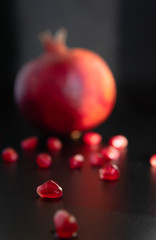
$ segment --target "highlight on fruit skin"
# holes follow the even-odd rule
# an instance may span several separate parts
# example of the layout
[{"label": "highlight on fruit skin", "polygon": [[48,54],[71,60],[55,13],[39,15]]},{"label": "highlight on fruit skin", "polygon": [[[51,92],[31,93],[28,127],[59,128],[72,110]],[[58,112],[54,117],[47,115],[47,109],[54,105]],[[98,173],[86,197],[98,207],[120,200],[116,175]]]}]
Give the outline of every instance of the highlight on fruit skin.
[{"label": "highlight on fruit skin", "polygon": [[57,32],[56,36],[53,36],[48,32],[42,34],[42,43],[44,47],[44,51],[40,56],[24,65],[20,70],[16,78],[14,88],[14,95],[16,103],[20,111],[28,121],[36,126],[49,132],[55,132],[63,134],[69,134],[74,131],[83,131],[91,129],[97,126],[106,120],[110,115],[115,105],[116,99],[116,84],[112,73],[105,60],[96,53],[87,49],[79,48],[68,48],[64,42],[66,32],[61,30]]}]

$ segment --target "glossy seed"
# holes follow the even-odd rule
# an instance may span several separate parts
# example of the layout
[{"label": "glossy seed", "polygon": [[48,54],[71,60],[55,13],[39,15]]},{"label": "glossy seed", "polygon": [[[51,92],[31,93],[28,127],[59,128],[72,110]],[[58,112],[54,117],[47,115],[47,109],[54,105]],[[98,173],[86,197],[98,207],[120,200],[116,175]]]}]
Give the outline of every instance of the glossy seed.
[{"label": "glossy seed", "polygon": [[149,161],[151,166],[156,168],[156,154],[153,154],[150,158],[150,160]]},{"label": "glossy seed", "polygon": [[119,169],[116,165],[112,164],[111,164],[104,166],[105,167],[99,169],[99,175],[100,179],[104,180],[113,181],[118,179],[120,175],[119,170]]},{"label": "glossy seed", "polygon": [[2,154],[2,158],[4,162],[12,163],[17,161],[18,159],[18,154],[13,148],[9,147],[7,148],[6,148],[3,150],[1,156]]},{"label": "glossy seed", "polygon": [[39,167],[42,168],[47,168],[51,166],[52,162],[52,158],[49,154],[45,153],[39,153],[36,158],[36,162]]},{"label": "glossy seed", "polygon": [[107,160],[109,161],[111,160],[115,161],[113,160],[118,160],[120,156],[120,154],[119,150],[118,150],[112,146],[106,146],[108,147],[103,147],[105,148],[101,149],[101,153],[103,156],[104,161],[108,161]]},{"label": "glossy seed", "polygon": [[21,145],[22,149],[27,151],[32,150],[33,150],[37,147],[38,143],[38,137],[34,136],[27,138],[21,141]]},{"label": "glossy seed", "polygon": [[74,169],[81,168],[83,164],[84,160],[84,156],[81,154],[77,154],[73,156],[69,159],[69,164],[71,169]]},{"label": "glossy seed", "polygon": [[62,149],[62,142],[57,138],[53,137],[49,137],[47,140],[47,146],[49,151],[55,151],[53,152],[58,151]]},{"label": "glossy seed", "polygon": [[117,136],[112,136],[109,140],[109,145],[111,145],[115,148],[119,150],[121,150],[127,147],[128,145],[128,140],[125,136],[121,135],[115,135]]},{"label": "glossy seed", "polygon": [[71,238],[77,235],[78,225],[77,221],[75,217],[65,210],[63,209],[57,210],[54,216],[54,223],[57,235],[60,238]]},{"label": "glossy seed", "polygon": [[102,154],[98,153],[92,153],[90,156],[89,161],[90,159],[90,165],[94,167],[95,166],[96,167],[100,167],[103,163],[103,158]]},{"label": "glossy seed", "polygon": [[52,180],[50,180],[37,187],[36,191],[38,195],[42,198],[60,198],[63,194],[63,190],[57,183]]},{"label": "glossy seed", "polygon": [[84,134],[83,137],[83,142],[88,145],[95,145],[100,144],[102,140],[102,136],[98,133],[94,132],[88,132]]}]

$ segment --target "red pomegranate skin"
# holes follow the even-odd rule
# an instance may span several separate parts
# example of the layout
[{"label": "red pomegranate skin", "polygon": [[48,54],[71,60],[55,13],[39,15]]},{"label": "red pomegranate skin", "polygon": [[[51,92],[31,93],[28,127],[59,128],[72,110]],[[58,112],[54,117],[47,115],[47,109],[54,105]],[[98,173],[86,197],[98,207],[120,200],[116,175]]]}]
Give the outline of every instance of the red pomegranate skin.
[{"label": "red pomegranate skin", "polygon": [[18,73],[15,83],[15,100],[20,110],[27,120],[37,126],[48,131],[66,134],[70,133],[75,130],[79,130],[82,131],[94,128],[107,119],[111,113],[115,104],[116,98],[116,84],[112,73],[106,62],[97,54],[89,50],[77,48],[69,49],[69,48],[56,46],[57,44],[52,41],[45,44],[45,52],[41,56],[25,65]]}]

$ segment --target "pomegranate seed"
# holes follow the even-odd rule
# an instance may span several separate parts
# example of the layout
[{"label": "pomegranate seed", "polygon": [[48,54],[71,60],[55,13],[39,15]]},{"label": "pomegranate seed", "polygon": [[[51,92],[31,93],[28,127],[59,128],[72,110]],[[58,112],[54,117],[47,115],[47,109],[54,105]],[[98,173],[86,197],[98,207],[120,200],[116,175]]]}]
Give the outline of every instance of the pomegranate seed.
[{"label": "pomegranate seed", "polygon": [[81,168],[83,164],[84,160],[84,156],[81,154],[77,154],[75,155],[69,159],[69,164],[71,169],[74,169]]},{"label": "pomegranate seed", "polygon": [[58,138],[50,137],[47,139],[47,146],[50,151],[57,151],[61,150],[62,146],[62,143]]},{"label": "pomegranate seed", "polygon": [[77,140],[81,137],[82,133],[81,131],[75,130],[73,131],[72,131],[70,135],[71,139],[76,140]]},{"label": "pomegranate seed", "polygon": [[100,143],[101,143],[102,139],[102,137],[99,133],[93,132],[88,132],[84,134],[83,137],[83,142],[88,145],[96,145]]},{"label": "pomegranate seed", "polygon": [[28,150],[34,150],[37,146],[38,142],[38,138],[34,136],[27,138],[21,141],[21,145],[22,149],[27,151]]},{"label": "pomegranate seed", "polygon": [[2,158],[5,162],[12,163],[17,161],[18,159],[18,153],[12,148],[5,148],[2,152]]},{"label": "pomegranate seed", "polygon": [[112,164],[111,165],[107,165],[100,169],[99,170],[99,175],[100,179],[105,180],[109,180],[111,181],[116,180],[118,179],[120,174],[119,171],[118,167],[116,165]]},{"label": "pomegranate seed", "polygon": [[98,167],[102,165],[103,163],[103,158],[102,154],[98,153],[94,153],[90,155],[90,162],[91,166],[97,166]]},{"label": "pomegranate seed", "polygon": [[37,187],[36,191],[39,196],[43,198],[59,198],[61,197],[63,193],[63,189],[55,182],[52,180],[50,180]]},{"label": "pomegranate seed", "polygon": [[54,223],[56,230],[57,236],[60,238],[71,238],[77,235],[78,226],[76,218],[65,210],[62,209],[57,211],[56,212],[54,216]]},{"label": "pomegranate seed", "polygon": [[109,139],[109,145],[111,145],[115,148],[119,150],[121,150],[127,147],[128,143],[128,140],[125,136],[121,135],[117,135],[112,137]]},{"label": "pomegranate seed", "polygon": [[103,159],[107,161],[108,160],[118,160],[120,156],[120,154],[119,150],[118,150],[111,146],[106,146],[108,147],[103,147],[105,148],[101,149],[101,154],[103,155]]},{"label": "pomegranate seed", "polygon": [[156,167],[156,154],[153,154],[150,158],[149,163],[150,161],[150,165],[153,167]]},{"label": "pomegranate seed", "polygon": [[48,154],[45,153],[41,153],[37,155],[36,162],[39,167],[43,168],[47,168],[51,166],[52,162],[52,157]]}]

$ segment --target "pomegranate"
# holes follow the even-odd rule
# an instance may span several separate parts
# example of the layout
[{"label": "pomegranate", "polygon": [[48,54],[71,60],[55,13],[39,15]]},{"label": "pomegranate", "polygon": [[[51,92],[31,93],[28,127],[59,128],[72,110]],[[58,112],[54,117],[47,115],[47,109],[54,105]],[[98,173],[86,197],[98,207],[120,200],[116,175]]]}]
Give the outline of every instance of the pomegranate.
[{"label": "pomegranate", "polygon": [[109,117],[112,111],[116,100],[116,84],[112,73],[106,62],[97,54],[90,50],[79,48],[67,48],[65,44],[65,31],[61,30],[53,37],[50,33],[44,33],[41,38],[44,46],[44,53],[40,55],[37,59],[31,61],[21,68],[17,76],[14,90],[15,100],[21,112],[29,122],[43,129],[53,132],[65,134],[69,134],[74,131],[82,131],[90,129],[97,126]]}]

